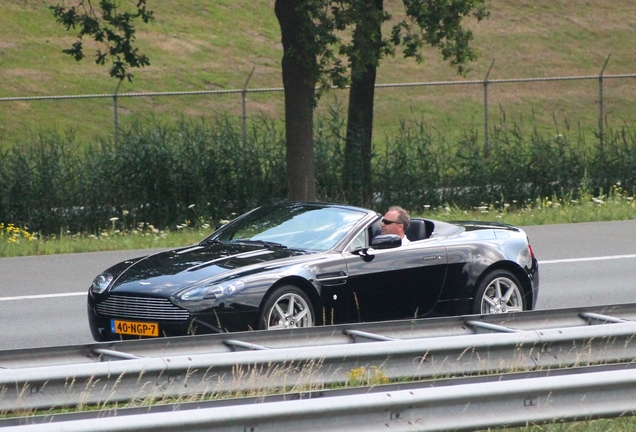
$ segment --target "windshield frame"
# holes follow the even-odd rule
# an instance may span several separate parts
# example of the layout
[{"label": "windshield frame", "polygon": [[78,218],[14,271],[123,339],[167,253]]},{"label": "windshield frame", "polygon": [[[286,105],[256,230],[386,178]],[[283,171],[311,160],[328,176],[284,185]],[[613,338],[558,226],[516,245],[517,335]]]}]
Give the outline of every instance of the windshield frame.
[{"label": "windshield frame", "polygon": [[[376,218],[377,213],[367,209],[343,205],[300,202],[284,202],[259,207],[240,216],[217,230],[200,243],[217,242],[227,244],[245,242],[271,242],[287,248],[312,252],[324,252],[332,250],[340,250],[363,229],[367,228],[370,222]],[[269,220],[275,217],[281,218],[280,223]],[[313,229],[307,229],[308,224],[312,224]],[[257,223],[262,222],[265,228]]]}]

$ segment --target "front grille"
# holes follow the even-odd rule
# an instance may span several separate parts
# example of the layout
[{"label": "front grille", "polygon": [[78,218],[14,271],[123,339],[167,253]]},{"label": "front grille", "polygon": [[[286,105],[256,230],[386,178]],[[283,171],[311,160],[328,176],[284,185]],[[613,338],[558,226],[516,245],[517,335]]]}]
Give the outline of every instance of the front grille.
[{"label": "front grille", "polygon": [[189,317],[189,312],[175,305],[165,298],[125,296],[116,294],[110,296],[103,302],[96,305],[96,310],[99,315],[110,317],[116,316],[117,317],[161,321],[186,321]]}]

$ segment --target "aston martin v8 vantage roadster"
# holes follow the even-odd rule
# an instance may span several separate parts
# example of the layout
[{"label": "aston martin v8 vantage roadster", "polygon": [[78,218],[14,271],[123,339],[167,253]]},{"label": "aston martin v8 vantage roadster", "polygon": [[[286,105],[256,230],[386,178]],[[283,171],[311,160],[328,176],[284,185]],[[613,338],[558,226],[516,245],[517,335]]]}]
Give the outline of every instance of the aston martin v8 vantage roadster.
[{"label": "aston martin v8 vantage roadster", "polygon": [[256,208],[221,227],[200,243],[122,262],[111,267],[96,277],[88,291],[88,317],[93,338],[98,341],[248,330],[271,329],[455,315],[502,313],[534,309],[537,299],[539,280],[538,264],[526,235],[521,229],[505,224],[478,222],[446,222],[412,217],[405,234],[412,241],[403,245],[400,236],[380,233],[382,216],[375,211],[344,205],[301,202],[285,202]]}]

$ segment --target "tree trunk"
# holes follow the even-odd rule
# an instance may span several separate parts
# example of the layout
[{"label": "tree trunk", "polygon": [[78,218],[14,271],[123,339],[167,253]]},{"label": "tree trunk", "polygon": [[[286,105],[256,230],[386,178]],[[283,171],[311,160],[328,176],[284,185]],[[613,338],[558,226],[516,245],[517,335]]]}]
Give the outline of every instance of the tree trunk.
[{"label": "tree trunk", "polygon": [[306,16],[301,16],[297,11],[298,0],[275,0],[275,13],[281,27],[282,43],[284,51],[282,61],[282,75],[285,99],[286,155],[288,194],[289,200],[304,200],[311,201],[316,199],[315,175],[314,170],[313,117],[315,90],[315,81],[311,66],[316,64],[316,58],[306,58],[301,55],[304,50],[300,37],[303,27],[311,24]]},{"label": "tree trunk", "polygon": [[[369,206],[371,199],[371,168],[374,90],[376,75],[376,66],[366,65],[366,67],[357,66],[364,71],[358,71],[360,77],[352,79],[349,98],[348,123],[346,137],[345,161],[343,177],[350,204]],[[357,67],[353,64],[352,71]]]},{"label": "tree trunk", "polygon": [[368,4],[369,19],[364,19],[357,23],[353,36],[354,49],[359,55],[353,57],[351,63],[351,84],[349,97],[348,118],[345,149],[345,162],[343,175],[344,189],[351,204],[368,206],[372,205],[371,170],[374,95],[377,65],[380,55],[381,31],[381,18],[383,7],[383,0],[375,0]]}]

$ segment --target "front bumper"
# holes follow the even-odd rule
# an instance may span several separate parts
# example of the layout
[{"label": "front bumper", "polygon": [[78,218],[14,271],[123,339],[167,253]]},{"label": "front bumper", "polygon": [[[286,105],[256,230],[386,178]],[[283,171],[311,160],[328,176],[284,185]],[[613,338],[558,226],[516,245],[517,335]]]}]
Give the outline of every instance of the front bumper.
[{"label": "front bumper", "polygon": [[238,311],[225,309],[221,311],[215,310],[204,313],[191,314],[189,319],[181,321],[159,321],[145,320],[123,316],[104,316],[99,314],[92,303],[89,294],[89,301],[87,305],[88,322],[93,339],[97,341],[110,341],[145,338],[145,336],[129,335],[114,333],[111,328],[111,320],[115,319],[136,322],[145,322],[159,325],[159,337],[179,336],[253,330],[258,318],[258,311]]}]

